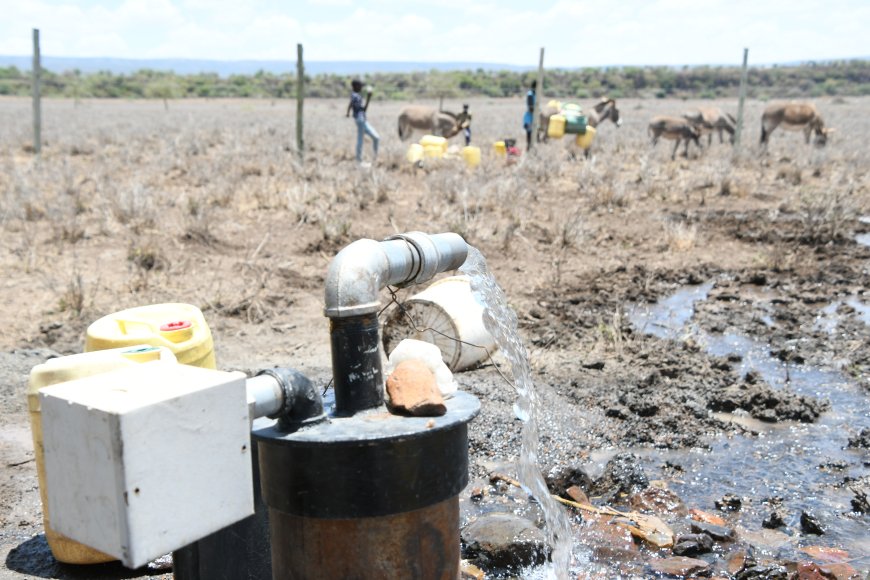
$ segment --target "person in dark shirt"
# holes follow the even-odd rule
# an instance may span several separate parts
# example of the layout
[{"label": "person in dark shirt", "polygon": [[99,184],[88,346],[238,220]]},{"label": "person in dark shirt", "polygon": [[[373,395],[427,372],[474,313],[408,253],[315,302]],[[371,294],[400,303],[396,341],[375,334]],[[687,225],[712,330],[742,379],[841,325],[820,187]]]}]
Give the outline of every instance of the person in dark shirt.
[{"label": "person in dark shirt", "polygon": [[531,146],[532,132],[533,118],[535,109],[536,89],[537,81],[533,80],[530,85],[530,88],[526,96],[526,111],[523,117],[523,126],[526,132],[527,140],[527,150],[529,150]]},{"label": "person in dark shirt", "polygon": [[348,118],[353,112],[353,117],[357,127],[356,161],[362,164],[362,155],[364,139],[364,135],[368,135],[371,139],[373,144],[374,160],[377,156],[379,143],[379,135],[375,129],[367,122],[366,113],[372,93],[370,89],[367,92],[366,98],[364,103],[361,94],[363,88],[363,84],[360,80],[354,79],[351,84],[352,91],[346,115]]},{"label": "person in dark shirt", "polygon": [[469,111],[469,104],[463,104],[463,110],[458,117],[459,125],[462,129],[466,146],[469,146],[471,141],[471,123],[472,117]]}]

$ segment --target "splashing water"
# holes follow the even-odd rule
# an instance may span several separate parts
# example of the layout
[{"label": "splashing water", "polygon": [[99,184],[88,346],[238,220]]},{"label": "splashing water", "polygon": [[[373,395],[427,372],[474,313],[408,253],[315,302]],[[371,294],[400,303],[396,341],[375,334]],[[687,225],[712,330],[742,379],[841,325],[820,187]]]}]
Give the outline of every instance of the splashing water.
[{"label": "splashing water", "polygon": [[515,415],[523,422],[522,432],[521,455],[518,465],[518,477],[526,492],[533,496],[541,504],[547,525],[546,534],[552,550],[552,561],[555,575],[560,579],[568,577],[572,544],[570,524],[566,515],[552,498],[537,464],[538,430],[536,419],[537,400],[532,380],[528,354],[518,335],[518,322],[516,314],[509,306],[504,292],[488,269],[484,257],[476,248],[469,246],[468,258],[460,270],[470,277],[473,295],[484,307],[483,321],[486,328],[509,363],[518,399],[514,406]]}]

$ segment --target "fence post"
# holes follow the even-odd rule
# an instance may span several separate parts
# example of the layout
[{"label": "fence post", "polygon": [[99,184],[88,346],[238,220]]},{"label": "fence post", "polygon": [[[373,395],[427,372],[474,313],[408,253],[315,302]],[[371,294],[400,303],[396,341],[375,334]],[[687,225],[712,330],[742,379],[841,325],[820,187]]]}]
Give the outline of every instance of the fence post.
[{"label": "fence post", "polygon": [[41,103],[40,86],[41,68],[39,38],[39,29],[33,29],[33,52],[32,75],[33,122],[34,138],[34,149],[37,156],[41,155]]},{"label": "fence post", "polygon": [[297,149],[300,161],[304,159],[303,119],[304,95],[304,74],[303,51],[303,46],[300,42],[297,46],[297,94],[296,131]]},{"label": "fence post", "polygon": [[737,155],[739,151],[743,126],[744,112],[744,103],[746,94],[746,90],[748,71],[748,48],[744,48],[743,60],[740,83],[737,119],[737,125],[735,129],[734,142],[734,154]]},{"label": "fence post", "polygon": [[531,127],[532,137],[529,143],[529,149],[531,149],[537,138],[537,135],[541,106],[540,102],[543,91],[543,73],[544,51],[544,47],[541,47],[540,52],[539,63],[537,77],[537,86],[535,96],[535,102]]}]

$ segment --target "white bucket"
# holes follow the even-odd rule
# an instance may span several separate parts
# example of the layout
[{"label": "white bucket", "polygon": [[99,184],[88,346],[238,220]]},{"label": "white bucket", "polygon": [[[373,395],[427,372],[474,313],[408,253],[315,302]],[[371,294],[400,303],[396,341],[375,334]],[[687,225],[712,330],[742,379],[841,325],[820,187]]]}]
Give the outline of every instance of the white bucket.
[{"label": "white bucket", "polygon": [[413,296],[404,303],[404,311],[396,306],[385,321],[383,332],[385,350],[390,353],[403,339],[410,338],[435,344],[441,351],[444,362],[454,372],[470,368],[485,360],[496,348],[494,339],[485,329],[482,318],[483,308],[472,295],[468,276],[454,276],[437,281],[421,292]]}]

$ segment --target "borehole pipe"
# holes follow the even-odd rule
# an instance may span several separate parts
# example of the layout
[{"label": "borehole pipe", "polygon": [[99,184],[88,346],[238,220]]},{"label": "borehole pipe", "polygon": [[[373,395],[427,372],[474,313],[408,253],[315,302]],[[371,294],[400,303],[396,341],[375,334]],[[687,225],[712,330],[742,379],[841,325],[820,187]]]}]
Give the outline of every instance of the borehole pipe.
[{"label": "borehole pipe", "polygon": [[[291,430],[281,421],[252,433],[259,446],[263,498],[269,509],[273,578],[355,577],[360,578],[434,578],[455,580],[459,572],[459,494],[468,482],[468,446],[467,423],[479,412],[479,400],[461,391],[445,401],[446,413],[438,417],[409,417],[391,414],[384,406],[384,387],[378,319],[381,292],[387,285],[406,286],[427,281],[438,273],[461,267],[469,248],[460,236],[450,233],[431,235],[413,231],[383,241],[359,240],[340,251],[330,264],[326,278],[324,314],[329,318],[335,401],[324,420]],[[253,406],[263,412],[274,412],[275,405],[256,398]],[[257,385],[267,394],[275,387],[265,382]]]}]

